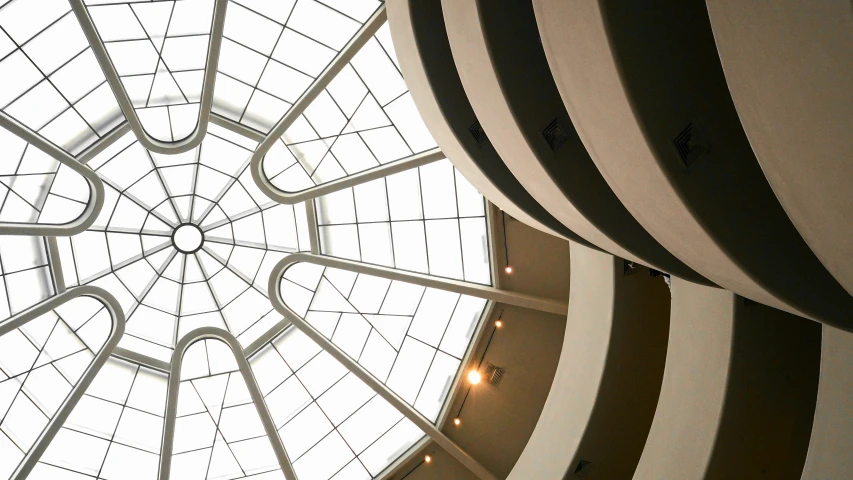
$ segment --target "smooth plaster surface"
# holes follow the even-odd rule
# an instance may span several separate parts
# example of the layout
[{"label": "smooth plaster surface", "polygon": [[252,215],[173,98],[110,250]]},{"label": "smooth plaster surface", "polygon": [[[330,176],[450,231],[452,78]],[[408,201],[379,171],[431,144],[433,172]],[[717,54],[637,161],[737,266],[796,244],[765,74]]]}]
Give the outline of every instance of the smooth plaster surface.
[{"label": "smooth plaster surface", "polygon": [[800,0],[708,0],[708,7],[716,42],[730,91],[740,118],[755,154],[772,188],[791,220],[820,260],[849,293],[853,293],[853,161],[853,144],[850,131],[853,125],[853,4],[848,0],[804,1]]},{"label": "smooth plaster surface", "polygon": [[630,478],[638,462],[654,416],[662,379],[666,355],[669,320],[670,293],[661,277],[652,278],[644,268],[626,277],[623,260],[572,243],[572,286],[565,338],[557,372],[535,430],[508,479],[516,480],[539,479],[561,479],[573,473],[580,460],[592,462],[589,478]]},{"label": "smooth plaster surface", "polygon": [[[577,135],[552,79],[542,47],[538,40],[534,14],[529,2],[496,2],[484,0],[442,0],[442,7],[450,47],[465,93],[497,152],[518,180],[536,200],[567,227],[594,245],[611,253],[696,281],[706,281],[677,259],[644,230],[619,201],[602,177]],[[556,149],[550,148],[542,132],[556,118],[566,141]]]},{"label": "smooth plaster surface", "polygon": [[820,378],[817,399],[817,403],[808,454],[802,476],[802,480],[817,480],[853,478],[853,399],[853,334],[825,326],[823,328]]},{"label": "smooth plaster surface", "polygon": [[819,370],[821,333],[819,324],[740,298],[725,290],[700,286],[673,277],[669,343],[662,388],[654,420],[639,464],[633,478],[653,480],[668,479],[797,479],[801,474],[810,436]]},{"label": "smooth plaster surface", "polygon": [[[827,272],[797,232],[779,204],[753,154],[728,91],[703,0],[685,0],[675,8],[668,1],[634,2],[571,0],[533,0],[538,25],[549,63],[563,100],[585,146],[610,186],[640,223],[672,253],[716,284],[759,302],[843,328],[853,329],[853,299]],[[710,149],[686,168],[672,142],[689,123],[697,124]]]}]

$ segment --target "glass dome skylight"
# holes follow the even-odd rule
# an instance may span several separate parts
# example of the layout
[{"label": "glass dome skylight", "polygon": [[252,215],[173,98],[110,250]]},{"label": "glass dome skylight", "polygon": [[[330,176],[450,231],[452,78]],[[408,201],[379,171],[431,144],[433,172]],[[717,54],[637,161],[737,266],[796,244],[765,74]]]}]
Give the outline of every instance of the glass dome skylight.
[{"label": "glass dome skylight", "polygon": [[388,467],[435,433],[490,304],[458,286],[493,284],[485,200],[441,154],[419,116],[401,74],[381,3],[376,0],[161,0],[136,2],[104,0],[0,0],[0,479],[109,479],[296,478],[303,480],[382,478]]}]

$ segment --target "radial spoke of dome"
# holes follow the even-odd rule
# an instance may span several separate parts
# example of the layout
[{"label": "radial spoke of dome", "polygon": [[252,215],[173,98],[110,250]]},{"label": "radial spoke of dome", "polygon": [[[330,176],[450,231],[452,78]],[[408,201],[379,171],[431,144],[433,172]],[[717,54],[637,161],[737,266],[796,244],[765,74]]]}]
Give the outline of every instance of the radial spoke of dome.
[{"label": "radial spoke of dome", "polygon": [[499,303],[565,316],[568,310],[568,302],[504,290],[484,285],[433,276],[333,257],[303,253],[295,253],[281,260],[272,270],[269,286],[274,307],[285,307],[281,297],[279,288],[282,275],[291,265],[302,262],[340,269],[387,279],[405,282],[430,288],[434,288],[481,298]]},{"label": "radial spoke of dome", "polygon": [[[207,232],[223,225],[229,224],[241,219],[265,210],[267,208],[257,207],[245,211],[239,214],[224,218],[213,223],[204,226],[203,231]],[[213,205],[216,206],[215,202]],[[201,223],[201,220],[198,222]]]},{"label": "radial spoke of dome", "polygon": [[[180,332],[180,325],[182,317],[182,305],[185,281],[186,277],[187,261],[188,255],[182,255],[178,287],[179,289],[175,309],[175,313],[177,311],[175,329],[175,337],[177,337],[177,332]],[[177,338],[175,338],[173,342],[177,343]]]},{"label": "radial spoke of dome", "polygon": [[81,286],[72,288],[61,294],[54,296],[0,324],[0,337],[51,311],[76,298],[83,296],[92,297],[99,301],[106,309],[111,318],[112,327],[108,337],[99,351],[95,352],[91,362],[76,384],[71,389],[66,399],[48,422],[41,434],[23,458],[17,469],[9,480],[22,480],[27,478],[97,374],[117,345],[125,330],[125,319],[118,301],[106,291],[98,287],[90,286]]},{"label": "radial spoke of dome", "polygon": [[188,217],[187,222],[193,222],[193,212],[195,211],[195,207],[199,174],[201,169],[201,156],[204,145],[202,144],[196,149],[193,167],[193,176],[191,189],[190,204],[188,210]]},{"label": "radial spoke of dome", "polygon": [[319,222],[315,206],[313,200],[306,200],[305,205],[309,226],[308,224],[309,234],[310,250],[312,254],[318,255],[322,252],[320,251],[319,232]]},{"label": "radial spoke of dome", "polygon": [[[256,291],[265,297],[269,297],[268,293],[264,291],[255,284],[255,279],[250,278],[242,272],[233,268],[228,262],[217,255],[212,250],[202,247],[204,251],[222,264],[224,269],[226,269],[248,284],[250,288]],[[220,305],[214,294],[214,299],[220,311],[227,305]],[[207,280],[208,280],[206,273],[201,269]]]},{"label": "radial spoke of dome", "polygon": [[[124,267],[136,262],[142,260],[146,257],[157,253],[170,247],[171,245],[167,239],[164,243],[148,249],[143,251],[140,255],[137,255],[128,259],[117,263],[112,266],[111,271],[114,272],[119,270]],[[91,281],[98,280],[96,278]]]},{"label": "radial spoke of dome", "polygon": [[[167,240],[167,242],[151,248],[147,250],[143,250],[141,254],[132,257],[115,264],[111,264],[110,267],[91,276],[84,279],[86,284],[91,284],[109,275],[114,273],[123,268],[138,261],[142,261],[147,256],[152,255],[170,247],[171,245]],[[127,316],[129,318],[133,310],[130,311]],[[117,276],[120,283],[121,279]],[[151,285],[147,286],[150,290]],[[76,264],[76,259],[73,260]]]},{"label": "radial spoke of dome", "polygon": [[242,175],[245,170],[249,165],[248,160],[245,165],[241,166],[236,175],[237,176],[232,176],[223,172],[219,172],[231,177],[229,179],[220,192],[212,199],[208,199],[211,201],[211,205],[209,205],[198,219],[197,222],[200,226],[207,217],[229,191],[239,180],[239,176]]},{"label": "radial spoke of dome", "polygon": [[[253,283],[253,279],[249,277],[242,272],[234,269],[229,266],[227,260],[222,258],[210,249],[203,247],[201,248],[212,257],[223,265],[223,268],[227,269],[233,273],[239,278],[252,287]],[[262,292],[256,288],[260,293],[264,293]],[[267,296],[266,294],[263,296]]]},{"label": "radial spoke of dome", "polygon": [[58,244],[55,237],[46,237],[45,242],[46,240],[49,267],[51,272],[51,276],[53,281],[56,294],[60,294],[65,292],[67,288],[66,287],[61,261]]},{"label": "radial spoke of dome", "polygon": [[[210,284],[211,275],[207,272],[203,263],[196,252],[194,255],[198,264],[206,285],[213,301],[217,309],[217,313],[222,321],[222,325],[228,326],[222,310],[224,306],[221,304]],[[203,246],[202,248],[204,251],[210,253]]]},{"label": "radial spoke of dome", "polygon": [[210,118],[210,122],[238,134],[255,141],[260,142],[265,139],[265,135],[253,129],[228,118],[211,112]]},{"label": "radial spoke of dome", "polygon": [[233,354],[265,431],[284,475],[287,480],[297,480],[289,458],[286,452],[248,362],[238,341],[230,332],[214,327],[203,327],[184,337],[178,342],[172,357],[167,399],[165,425],[161,450],[159,474],[159,480],[170,480],[172,454],[174,442],[175,428],[177,421],[177,407],[181,378],[181,369],[184,352],[195,342],[206,339],[215,339],[226,343]]},{"label": "radial spoke of dome", "polygon": [[138,297],[134,294],[134,299],[136,300],[127,314],[129,320],[138,307],[143,304],[144,300],[158,280],[162,277],[163,273],[168,267],[178,253],[174,248],[162,265],[155,271],[156,275],[146,286]]},{"label": "radial spoke of dome", "polygon": [[67,153],[3,112],[0,112],[0,126],[56,160],[84,178],[89,186],[89,198],[85,208],[78,218],[68,223],[59,225],[12,223],[4,222],[0,223],[0,235],[70,236],[84,231],[95,222],[103,206],[104,198],[104,186],[100,178],[90,169],[82,165]]},{"label": "radial spoke of dome", "polygon": [[294,104],[290,108],[258,146],[251,158],[251,174],[259,188],[272,199],[285,204],[297,203],[303,199],[292,201],[290,196],[273,185],[263,171],[263,159],[276,142],[337,75],[350,61],[355,55],[373,36],[387,20],[384,2],[358,32]]},{"label": "radial spoke of dome", "polygon": [[130,125],[126,122],[124,122],[99,139],[88,148],[75,157],[79,163],[86,164],[95,157],[130,131]]},{"label": "radial spoke of dome", "polygon": [[205,135],[212,105],[215,77],[218,66],[228,0],[216,0],[212,20],[201,94],[198,122],[194,131],[185,139],[174,142],[166,142],[155,139],[146,132],[104,44],[100,38],[94,23],[83,0],[70,0],[72,8],[80,24],[123,113],[135,135],[145,148],[158,153],[173,154],[184,152],[196,147],[202,140]]},{"label": "radial spoke of dome", "polygon": [[[175,215],[179,222],[180,223],[185,223],[189,221],[189,219],[183,218],[180,212],[180,210],[175,203],[174,198],[165,180],[161,171],[150,152],[146,150],[146,154],[149,158],[154,169],[156,175],[163,189]],[[193,169],[197,172],[198,168],[196,163]],[[194,172],[194,176],[198,175]],[[190,213],[192,210],[190,207]]]},{"label": "radial spoke of dome", "polygon": [[163,373],[169,373],[170,369],[169,363],[154,358],[140,353],[117,346],[113,351],[113,356],[120,358]]},{"label": "radial spoke of dome", "polygon": [[[275,309],[300,330],[401,413],[436,443],[470,470],[474,475],[483,480],[497,480],[495,476],[443,433],[436,425],[408,403],[310,324],[286,305],[281,295],[280,283],[283,273],[290,265],[302,261],[324,265],[376,275],[375,272],[362,272],[348,264],[357,263],[344,261],[344,265],[325,265],[327,260],[337,264],[338,259],[304,254],[294,254],[284,259],[275,266],[271,273],[269,289],[272,303]],[[453,282],[455,287],[465,287],[466,292],[456,292],[488,298],[484,295],[470,292],[472,288],[459,282]],[[399,273],[385,268],[387,275],[377,275],[399,280]],[[472,287],[476,289],[495,290],[490,287]],[[432,284],[430,287],[443,288],[442,286]],[[434,281],[438,279],[422,276],[429,280]]]},{"label": "radial spoke of dome", "polygon": [[[220,237],[214,237],[208,241],[215,243],[232,246],[239,246],[243,247],[256,249],[261,250],[267,250],[264,244],[252,242],[243,241],[234,239],[227,240]],[[214,255],[215,258],[219,259],[220,257]],[[212,254],[209,250],[205,250]]]},{"label": "radial spoke of dome", "polygon": [[[144,203],[126,191],[133,186],[136,182],[128,187],[128,189],[123,189],[105,176],[101,176],[102,181],[118,192],[120,196],[124,196],[141,208],[167,225],[173,228],[177,227],[177,224],[171,220],[165,217],[160,213],[156,211],[155,207],[153,208],[146,205]],[[104,229],[109,231],[109,226]],[[142,180],[140,179],[136,181]]]},{"label": "radial spoke of dome", "polygon": [[315,186],[299,192],[291,193],[280,193],[279,195],[285,197],[287,201],[277,200],[287,204],[292,204],[311,200],[315,198],[382,178],[401,172],[433,163],[447,158],[439,148],[434,148],[423,152],[419,153],[397,160],[335,180]]}]

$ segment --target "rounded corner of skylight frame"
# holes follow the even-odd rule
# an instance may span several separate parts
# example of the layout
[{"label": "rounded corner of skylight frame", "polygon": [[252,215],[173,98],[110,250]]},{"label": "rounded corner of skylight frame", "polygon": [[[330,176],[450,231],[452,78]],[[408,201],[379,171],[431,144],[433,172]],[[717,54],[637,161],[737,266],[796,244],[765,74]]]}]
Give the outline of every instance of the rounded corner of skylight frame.
[{"label": "rounded corner of skylight frame", "polygon": [[[109,42],[103,39],[91,14],[91,8],[106,8],[124,5],[130,10],[132,2],[106,5],[87,6],[83,0],[69,0],[71,6],[113,93],[134,134],[142,145],[150,151],[163,154],[178,154],[191,150],[199,145],[205,137],[212,107],[216,74],[223,36],[226,10],[229,0],[208,0],[213,5],[209,31],[190,35],[177,34],[170,38],[172,16],[173,12],[169,12],[168,21],[161,36],[154,36],[160,44],[158,48],[139,16],[133,11],[134,24],[143,34],[142,38]],[[175,74],[197,73],[198,67],[190,71],[173,71],[166,65],[163,52],[166,40],[207,36],[207,48],[204,56],[203,75],[200,88],[195,91],[185,90],[181,86],[182,82],[175,78]],[[124,76],[118,69],[107,48],[106,43],[133,43],[137,41],[147,43],[158,59],[154,71],[146,74],[133,73]],[[132,98],[122,77],[133,79],[150,76],[151,84],[148,88],[148,96],[143,105],[139,107],[140,99]],[[184,122],[177,135],[172,112],[173,107],[186,109],[195,105],[198,111],[192,131],[186,128],[188,122]],[[165,95],[150,106],[158,76],[165,77],[167,82],[180,98],[177,102]],[[165,130],[170,138],[160,138],[148,131],[155,124],[158,129]],[[147,110],[146,117],[155,123],[145,122],[137,110]],[[153,4],[132,4],[137,8]]]},{"label": "rounded corner of skylight frame", "polygon": [[[65,151],[48,141],[5,113],[0,111],[0,127],[55,160],[61,165],[67,166],[73,172],[83,177],[88,187],[88,199],[82,212],[74,219],[64,223],[33,223],[0,221],[0,235],[59,236],[73,236],[86,230],[95,222],[102,208],[104,200],[104,186],[101,180],[95,172],[78,161]],[[44,194],[46,199],[51,193],[49,187]],[[51,174],[57,175],[58,171]]]},{"label": "rounded corner of skylight frame", "polygon": [[368,182],[386,177],[406,170],[413,169],[436,162],[447,158],[438,146],[430,149],[410,155],[340,178],[321,183],[296,191],[285,191],[274,185],[263,171],[263,164],[264,154],[256,155],[257,151],[252,156],[250,163],[250,170],[256,185],[268,196],[275,201],[287,205],[293,205]]},{"label": "rounded corner of skylight frame", "polygon": [[101,287],[90,285],[84,285],[69,288],[65,291],[52,296],[0,322],[0,336],[25,324],[49,311],[56,309],[79,297],[90,297],[101,303],[110,315],[112,323],[112,331],[103,348],[111,352],[125,331],[125,317],[120,303],[114,296]]},{"label": "rounded corner of skylight frame", "polygon": [[[0,338],[25,326],[30,322],[39,320],[46,314],[54,312],[77,299],[85,297],[91,298],[102,305],[110,317],[111,330],[98,348],[91,353],[91,359],[86,367],[80,372],[76,381],[53,413],[47,420],[42,429],[27,447],[14,469],[10,471],[9,479],[18,480],[27,478],[41,458],[90,385],[114,351],[124,332],[125,320],[121,307],[115,297],[102,288],[93,286],[82,286],[69,289],[64,292],[49,298],[5,320],[0,323]],[[91,314],[76,331],[72,331],[79,341],[86,345],[82,350],[52,359],[45,349],[51,344],[55,328],[52,329],[39,351],[35,367],[31,366],[21,382],[22,390],[32,371],[72,357],[91,347],[86,340],[82,339],[78,331],[98,317],[100,309]],[[63,318],[64,314],[53,313],[56,321],[66,323],[70,317]],[[43,356],[50,361],[38,367],[38,361]],[[68,315],[80,314],[76,311]],[[9,381],[18,376],[5,379]]]},{"label": "rounded corner of skylight frame", "polygon": [[[236,364],[236,369],[242,377],[258,416],[282,473],[287,480],[296,480],[292,465],[279,436],[242,346],[232,333],[221,328],[208,326],[198,328],[189,332],[176,343],[170,366],[167,401],[163,430],[160,458],[158,467],[160,480],[171,479],[175,433],[177,425],[177,416],[181,384],[193,380],[182,378],[183,356],[199,342],[210,340],[224,343],[230,351]],[[215,376],[211,371],[211,376]]]}]

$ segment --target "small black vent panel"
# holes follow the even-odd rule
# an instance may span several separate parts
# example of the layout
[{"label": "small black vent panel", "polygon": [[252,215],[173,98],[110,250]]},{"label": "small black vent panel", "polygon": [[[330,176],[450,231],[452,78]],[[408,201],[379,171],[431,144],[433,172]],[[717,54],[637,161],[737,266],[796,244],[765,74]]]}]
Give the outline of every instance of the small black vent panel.
[{"label": "small black vent panel", "polygon": [[486,374],[488,378],[491,385],[497,387],[502,379],[505,373],[505,369],[492,364],[488,364],[486,370]]},{"label": "small black vent panel", "polygon": [[689,168],[702,154],[710,152],[710,146],[702,135],[698,126],[695,122],[690,124],[678,134],[678,136],[672,141],[685,167]]},{"label": "small black vent panel", "polygon": [[592,462],[585,460],[579,460],[573,473],[574,477],[580,477],[582,478],[587,477],[592,467]]},{"label": "small black vent panel", "polygon": [[542,133],[546,141],[552,150],[555,151],[561,147],[569,138],[565,131],[557,119],[554,119],[543,131]]},{"label": "small black vent panel", "polygon": [[479,146],[480,145],[487,141],[487,136],[481,125],[479,121],[476,121],[469,127],[469,131]]}]

